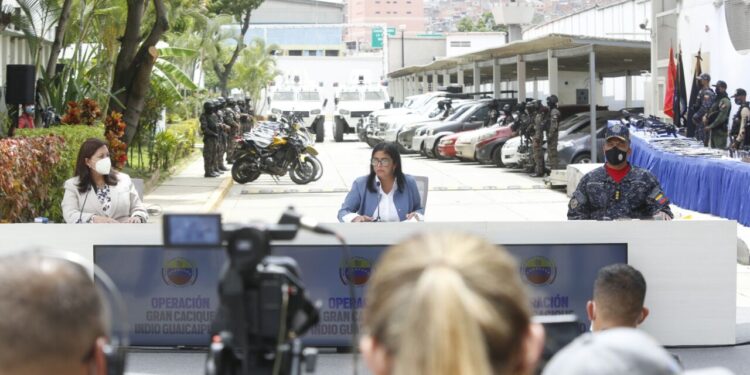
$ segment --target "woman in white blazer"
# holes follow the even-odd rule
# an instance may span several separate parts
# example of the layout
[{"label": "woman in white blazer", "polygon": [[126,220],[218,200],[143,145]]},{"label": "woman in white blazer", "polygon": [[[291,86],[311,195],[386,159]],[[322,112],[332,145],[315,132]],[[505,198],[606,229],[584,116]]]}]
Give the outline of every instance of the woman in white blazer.
[{"label": "woman in white blazer", "polygon": [[145,223],[148,219],[147,211],[128,175],[112,169],[110,157],[107,145],[104,141],[94,138],[90,138],[83,143],[79,151],[76,164],[75,176],[64,183],[65,192],[62,203],[62,209],[64,218],[67,223]]}]

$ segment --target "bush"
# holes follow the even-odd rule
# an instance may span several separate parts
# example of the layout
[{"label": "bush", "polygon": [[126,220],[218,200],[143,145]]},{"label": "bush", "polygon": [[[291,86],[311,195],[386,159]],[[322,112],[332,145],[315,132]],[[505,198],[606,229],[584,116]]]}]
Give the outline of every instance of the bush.
[{"label": "bush", "polygon": [[[103,139],[104,130],[103,126],[71,125],[65,125],[48,128],[28,129],[17,129],[16,138],[6,140],[30,141],[51,136],[57,136],[61,141],[60,157],[52,164],[52,158],[44,162],[52,167],[51,175],[40,176],[40,188],[39,192],[34,191],[35,188],[29,188],[35,200],[39,200],[38,210],[30,218],[37,216],[44,216],[55,222],[63,222],[61,203],[64,193],[64,181],[74,176],[76,158],[81,145],[87,138],[98,138]],[[17,180],[22,177],[17,174],[25,172],[17,169],[4,169],[2,171],[14,171]],[[26,221],[30,217],[23,217],[14,221]],[[48,193],[42,194],[44,188],[48,189]],[[48,195],[47,199],[42,198],[42,195]],[[7,219],[3,216],[2,220]]]},{"label": "bush", "polygon": [[198,130],[198,122],[195,118],[191,120],[187,120],[177,124],[168,125],[165,131],[157,134],[155,138],[153,159],[155,167],[161,169],[167,169],[177,161],[188,156],[193,152]]},{"label": "bush", "polygon": [[61,136],[49,135],[43,137],[25,138],[12,138],[0,140],[0,154],[4,155],[0,160],[0,210],[2,214],[0,222],[31,222],[35,216],[47,216],[50,208],[56,205],[59,213],[61,194],[58,200],[56,190],[62,190],[62,183],[57,187],[49,183],[59,171],[59,167],[64,148],[65,141]]}]

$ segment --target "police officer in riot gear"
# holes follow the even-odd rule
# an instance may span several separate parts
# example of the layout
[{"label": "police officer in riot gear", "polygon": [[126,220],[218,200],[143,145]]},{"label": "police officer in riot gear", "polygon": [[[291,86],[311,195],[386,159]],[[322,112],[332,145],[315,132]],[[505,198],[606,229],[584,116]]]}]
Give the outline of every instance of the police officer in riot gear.
[{"label": "police officer in riot gear", "polygon": [[747,135],[750,130],[750,102],[747,101],[747,91],[741,88],[738,88],[733,96],[735,104],[740,106],[732,121],[732,125],[730,133],[731,139],[730,149],[750,149],[750,136]]},{"label": "police officer in riot gear", "polygon": [[711,78],[709,74],[703,73],[698,78],[702,86],[702,88],[699,93],[699,98],[700,108],[693,116],[692,120],[695,126],[695,138],[698,140],[703,141],[706,146],[708,145],[708,138],[705,131],[705,127],[708,123],[706,116],[713,104],[716,96],[714,92],[710,87],[710,82]]},{"label": "police officer in riot gear", "polygon": [[561,114],[558,108],[558,98],[556,95],[552,95],[547,98],[547,105],[549,109],[549,113],[547,131],[547,149],[550,169],[556,169],[558,166],[558,159],[557,148],[558,138],[559,122]]},{"label": "police officer in riot gear", "polygon": [[510,104],[504,104],[502,108],[502,112],[503,116],[502,120],[501,125],[507,125],[513,123],[514,123],[514,117],[513,117],[511,108]]},{"label": "police officer in riot gear", "polygon": [[227,105],[224,111],[223,122],[230,127],[229,128],[225,142],[226,161],[229,165],[233,163],[233,156],[236,143],[234,140],[239,133],[239,117],[234,109],[234,99],[230,97],[226,101]]},{"label": "police officer in riot gear", "polygon": [[530,118],[526,108],[526,102],[519,102],[516,107],[517,115],[517,119],[511,127],[513,134],[517,136],[524,136],[526,132],[526,128],[530,122]]},{"label": "police officer in riot gear", "polygon": [[218,173],[230,170],[224,165],[223,160],[226,150],[226,146],[227,134],[230,128],[223,122],[224,116],[223,108],[225,104],[224,98],[220,98],[216,99],[215,112],[218,131],[219,136],[217,146],[217,157],[216,162]]},{"label": "police officer in riot gear", "polygon": [[727,136],[729,120],[729,116],[731,109],[731,102],[726,91],[728,85],[723,81],[719,80],[714,87],[716,87],[716,97],[707,117],[705,132],[709,139],[711,148],[726,149],[727,145]]},{"label": "police officer in riot gear", "polygon": [[549,108],[548,108],[541,104],[541,101],[536,101],[535,104],[538,109],[534,119],[534,131],[532,139],[532,147],[534,167],[533,166],[534,173],[530,175],[533,177],[542,177],[545,175],[544,156],[543,144],[544,138],[544,128],[549,116]]},{"label": "police officer in riot gear", "polygon": [[632,153],[628,128],[618,123],[607,125],[605,136],[605,143],[603,149],[606,160],[606,164],[586,174],[580,181],[569,203],[567,216],[569,220],[598,220],[643,219],[672,220],[673,216],[669,205],[669,201],[656,178],[650,171],[630,165],[626,157]]},{"label": "police officer in riot gear", "polygon": [[214,120],[211,119],[213,109],[213,105],[212,101],[208,100],[203,103],[203,112],[200,117],[200,124],[203,135],[203,141],[204,177],[216,177],[220,175],[216,172],[216,165],[215,161],[216,153],[216,149],[218,141],[218,132],[217,125]]}]

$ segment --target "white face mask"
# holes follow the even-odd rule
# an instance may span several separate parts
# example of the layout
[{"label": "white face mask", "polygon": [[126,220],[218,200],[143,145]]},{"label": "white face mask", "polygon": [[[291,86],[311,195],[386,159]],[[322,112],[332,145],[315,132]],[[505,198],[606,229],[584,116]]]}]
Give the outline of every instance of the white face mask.
[{"label": "white face mask", "polygon": [[109,158],[103,158],[96,162],[95,167],[96,172],[102,175],[106,175],[110,174],[111,170],[111,159]]}]

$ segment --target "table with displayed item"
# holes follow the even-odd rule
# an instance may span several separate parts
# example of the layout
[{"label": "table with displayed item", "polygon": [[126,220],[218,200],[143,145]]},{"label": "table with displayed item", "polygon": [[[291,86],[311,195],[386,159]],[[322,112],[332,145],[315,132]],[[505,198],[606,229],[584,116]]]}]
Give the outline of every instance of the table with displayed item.
[{"label": "table with displayed item", "polygon": [[704,147],[701,141],[671,133],[663,132],[665,125],[651,118],[647,120],[630,118],[630,122],[632,154],[630,160],[633,165],[650,170],[656,176],[669,199],[678,206],[703,213],[707,213],[724,218],[736,220],[743,225],[750,225],[750,202],[747,198],[750,194],[750,162],[746,151],[721,150]]}]

